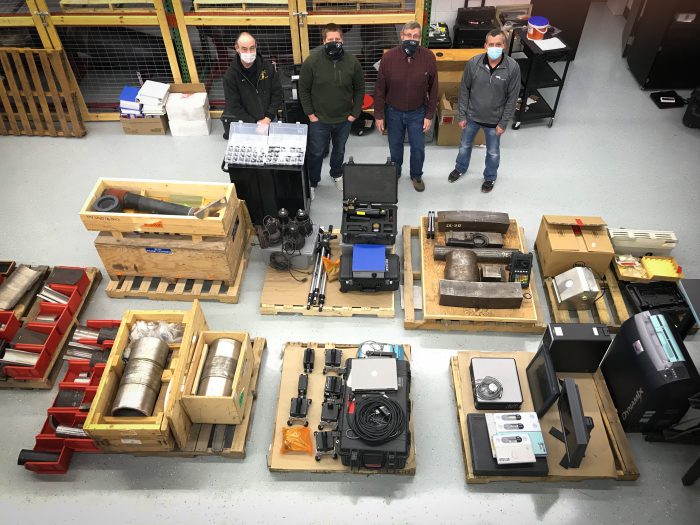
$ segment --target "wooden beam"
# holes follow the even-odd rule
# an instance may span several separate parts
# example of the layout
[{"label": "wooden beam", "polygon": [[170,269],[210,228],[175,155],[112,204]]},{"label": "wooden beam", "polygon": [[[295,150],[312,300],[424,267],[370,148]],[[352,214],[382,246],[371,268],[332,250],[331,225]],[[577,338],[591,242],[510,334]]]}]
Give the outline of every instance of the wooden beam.
[{"label": "wooden beam", "polygon": [[158,15],[93,15],[77,14],[73,15],[63,14],[56,14],[51,17],[55,25],[60,26],[155,26],[159,26]]},{"label": "wooden beam", "polygon": [[89,112],[87,118],[84,120],[89,121],[103,122],[114,121],[120,121],[120,114],[117,112],[101,112],[99,113]]},{"label": "wooden beam", "polygon": [[330,23],[345,24],[362,24],[367,25],[392,24],[401,24],[415,20],[415,13],[410,12],[406,13],[373,13],[365,13],[344,15],[330,14],[310,14],[305,19],[307,25],[324,25]]},{"label": "wooden beam", "polygon": [[199,83],[199,77],[191,43],[189,36],[183,9],[181,1],[176,0],[172,2],[175,17],[177,22],[177,26],[182,44],[186,62],[190,78],[190,82],[195,83]]},{"label": "wooden beam", "polygon": [[289,26],[289,18],[284,16],[255,16],[233,15],[229,16],[213,15],[210,16],[204,15],[191,16],[184,16],[186,25],[191,26],[231,26],[235,25],[248,26],[252,25],[259,26]]},{"label": "wooden beam", "polygon": [[34,27],[35,23],[31,16],[14,16],[10,17],[0,17],[0,27]]}]

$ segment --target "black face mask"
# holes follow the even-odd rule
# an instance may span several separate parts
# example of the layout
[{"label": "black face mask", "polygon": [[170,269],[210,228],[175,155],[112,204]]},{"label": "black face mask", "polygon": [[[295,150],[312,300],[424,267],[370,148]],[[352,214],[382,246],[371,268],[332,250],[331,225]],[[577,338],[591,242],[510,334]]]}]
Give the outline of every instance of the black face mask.
[{"label": "black face mask", "polygon": [[327,56],[333,60],[339,60],[343,56],[344,52],[343,46],[342,42],[329,42],[324,45],[324,49]]},{"label": "black face mask", "polygon": [[408,57],[412,57],[416,52],[419,46],[419,42],[416,40],[404,40],[401,44],[402,49]]}]

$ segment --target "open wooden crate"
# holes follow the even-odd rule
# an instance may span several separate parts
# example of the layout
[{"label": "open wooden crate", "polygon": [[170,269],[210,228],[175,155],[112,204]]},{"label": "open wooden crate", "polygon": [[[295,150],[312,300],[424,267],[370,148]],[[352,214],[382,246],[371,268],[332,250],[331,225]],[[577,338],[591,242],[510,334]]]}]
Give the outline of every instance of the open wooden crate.
[{"label": "open wooden crate", "polygon": [[489,476],[476,475],[473,470],[467,421],[467,413],[499,412],[478,410],[474,406],[472,386],[469,369],[470,361],[473,357],[494,357],[515,359],[523,398],[522,411],[534,411],[526,372],[526,368],[534,354],[522,351],[518,352],[460,352],[451,358],[450,367],[462,444],[467,483],[486,483],[498,481],[545,482],[577,481],[593,479],[636,480],[640,474],[600,369],[595,374],[559,374],[560,378],[564,376],[574,378],[580,391],[585,416],[593,417],[594,425],[585,457],[579,468],[566,469],[558,464],[565,451],[565,445],[548,433],[550,427],[561,428],[556,402],[540,420],[541,427],[548,453],[547,459],[549,474],[545,477]]},{"label": "open wooden crate", "polygon": [[[199,303],[195,300],[190,311],[164,310],[135,310],[127,311],[122,321],[98,389],[83,428],[105,452],[155,452],[172,450],[177,445],[184,448],[188,439],[191,423],[180,402],[181,390],[195,344],[200,333],[208,328]],[[161,379],[161,389],[152,415],[148,417],[115,417],[110,415],[114,399],[125,368],[123,354],[129,342],[131,328],[137,320],[184,323],[182,342],[170,345],[171,353]]]},{"label": "open wooden crate", "polygon": [[[234,185],[230,183],[211,183],[99,178],[80,211],[80,217],[86,228],[91,231],[111,232],[115,237],[120,238],[124,232],[141,232],[191,235],[193,241],[201,241],[205,236],[225,237],[230,232],[238,202]],[[181,197],[194,197],[193,206],[204,206],[225,196],[228,201],[224,208],[203,219],[199,219],[193,216],[180,216],[144,213],[133,213],[129,212],[117,213],[97,212],[92,209],[94,203],[106,190],[112,188],[126,190],[143,196],[164,200]]]}]

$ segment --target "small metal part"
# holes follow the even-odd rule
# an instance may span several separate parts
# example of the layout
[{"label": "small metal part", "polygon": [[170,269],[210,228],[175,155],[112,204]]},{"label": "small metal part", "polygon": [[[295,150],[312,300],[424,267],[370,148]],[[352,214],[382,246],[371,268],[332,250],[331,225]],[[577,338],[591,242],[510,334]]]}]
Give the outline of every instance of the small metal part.
[{"label": "small metal part", "polygon": [[55,433],[57,437],[70,438],[89,438],[88,434],[81,428],[77,427],[72,427],[64,425],[58,425],[55,429]]},{"label": "small metal part", "polygon": [[286,425],[291,426],[295,423],[300,423],[304,426],[308,426],[308,421],[307,416],[309,407],[313,401],[304,396],[297,396],[299,397],[291,398],[289,418]]},{"label": "small metal part", "polygon": [[341,366],[342,360],[342,351],[338,349],[334,348],[327,348],[325,351],[325,365],[323,371],[323,375],[330,371],[333,371],[341,374],[345,372],[345,368]]},{"label": "small metal part", "polygon": [[481,277],[481,282],[503,282],[505,279],[505,273],[503,265],[486,264],[480,265]]},{"label": "small metal part", "polygon": [[106,213],[118,213],[123,211],[123,208],[119,198],[113,195],[102,195],[94,202],[93,206],[93,210],[97,212]]},{"label": "small metal part", "polygon": [[429,211],[428,214],[428,224],[426,236],[429,239],[435,239],[435,211]]},{"label": "small metal part", "polygon": [[320,422],[318,426],[318,430],[323,430],[327,427],[335,429],[339,421],[342,404],[341,400],[333,399],[328,399],[323,402],[321,410]]},{"label": "small metal part", "polygon": [[41,314],[36,317],[34,321],[36,322],[47,323],[52,323],[56,321],[59,315],[55,314]]},{"label": "small metal part", "polygon": [[99,332],[98,330],[91,329],[85,326],[77,325],[73,333],[72,340],[77,341],[81,339],[97,339]]},{"label": "small metal part", "polygon": [[309,377],[308,374],[300,374],[298,381],[298,397],[302,397],[306,396],[308,389],[308,381]]},{"label": "small metal part", "polygon": [[156,337],[144,337],[131,342],[130,356],[127,363],[116,394],[111,412],[112,416],[125,417],[146,417],[151,416],[160,392],[162,374],[167,361],[169,350],[168,344]]},{"label": "small metal part", "polygon": [[305,373],[310,373],[313,371],[315,359],[315,353],[314,349],[309,347],[305,349],[303,359],[303,365]]},{"label": "small metal part", "polygon": [[331,399],[336,399],[340,397],[342,390],[342,384],[343,386],[342,378],[338,376],[328,376],[325,381],[324,390],[324,397],[326,400]]},{"label": "small metal part", "polygon": [[226,206],[227,202],[227,197],[223,197],[219,199],[210,203],[205,206],[200,208],[195,211],[194,216],[199,219],[203,219],[209,216],[213,213],[222,209]]},{"label": "small metal part", "polygon": [[67,304],[71,298],[61,293],[54,290],[48,286],[44,286],[41,290],[36,296],[47,302],[58,304]]},{"label": "small metal part", "polygon": [[337,433],[330,431],[320,431],[314,432],[316,453],[315,458],[316,461],[320,461],[323,456],[332,456],[334,460],[338,458],[338,454],[336,450],[336,446],[338,443]]}]

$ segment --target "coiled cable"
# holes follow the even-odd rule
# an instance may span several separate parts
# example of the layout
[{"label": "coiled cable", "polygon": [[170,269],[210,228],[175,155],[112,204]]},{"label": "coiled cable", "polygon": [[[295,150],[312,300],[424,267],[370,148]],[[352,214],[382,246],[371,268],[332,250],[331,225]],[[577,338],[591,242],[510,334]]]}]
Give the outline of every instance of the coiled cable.
[{"label": "coiled cable", "polygon": [[367,444],[377,446],[387,443],[400,436],[406,430],[406,416],[404,410],[396,401],[379,394],[368,394],[355,398],[354,416],[348,419],[349,426],[352,431],[359,439]]}]

